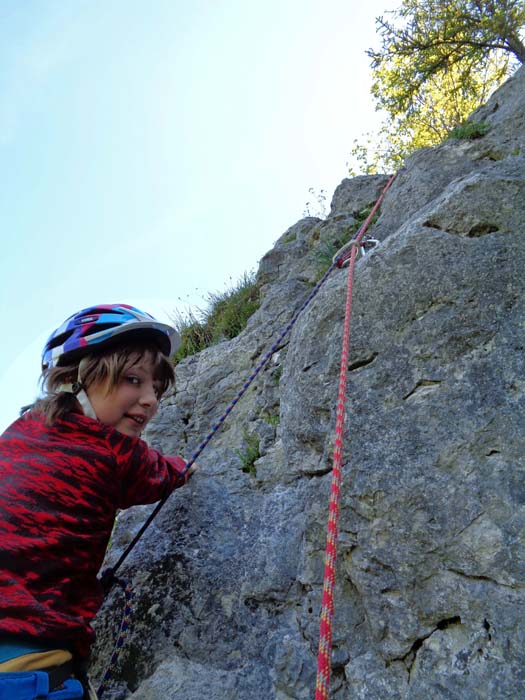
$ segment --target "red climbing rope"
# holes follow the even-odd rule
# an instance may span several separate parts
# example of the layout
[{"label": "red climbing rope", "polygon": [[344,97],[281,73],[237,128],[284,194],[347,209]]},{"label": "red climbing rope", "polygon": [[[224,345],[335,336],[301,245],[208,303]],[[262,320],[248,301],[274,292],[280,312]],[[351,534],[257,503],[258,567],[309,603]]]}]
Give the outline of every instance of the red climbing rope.
[{"label": "red climbing rope", "polygon": [[[341,267],[350,258],[341,368],[337,415],[333,473],[325,564],[325,582],[323,592],[323,605],[322,609],[317,682],[315,700],[327,700],[330,682],[330,661],[332,641],[333,591],[335,584],[335,574],[337,523],[339,508],[346,385],[346,370],[348,363],[353,276],[357,247],[365,244],[361,241],[384,196],[396,177],[392,175],[379,198],[353,240],[342,248],[336,255],[332,264],[280,334],[270,349],[259,363],[246,382],[185,466],[185,472],[193,464],[220,428],[237,403],[279,347],[283,339],[290,331],[300,315],[314,298],[335,267]],[[126,606],[117,641],[98,693],[101,698],[114,670],[119,652],[129,631],[132,593],[131,586],[125,582],[116,578],[115,574],[168,499],[167,495],[156,507],[120,557],[115,566],[103,572],[101,582],[107,593],[113,582],[118,582],[124,590],[126,598]]]},{"label": "red climbing rope", "polygon": [[[384,196],[395,179],[395,174],[389,180],[377,202],[355,237],[350,243],[350,259],[347,280],[347,289],[342,344],[335,432],[335,441],[326,546],[323,590],[320,629],[320,635],[315,700],[328,700],[330,686],[332,639],[334,606],[335,573],[336,565],[339,507],[341,488],[341,477],[346,397],[347,372],[350,346],[350,323],[352,306],[354,270],[357,252],[366,231]],[[337,263],[339,267],[349,258],[346,253],[339,257]]]}]

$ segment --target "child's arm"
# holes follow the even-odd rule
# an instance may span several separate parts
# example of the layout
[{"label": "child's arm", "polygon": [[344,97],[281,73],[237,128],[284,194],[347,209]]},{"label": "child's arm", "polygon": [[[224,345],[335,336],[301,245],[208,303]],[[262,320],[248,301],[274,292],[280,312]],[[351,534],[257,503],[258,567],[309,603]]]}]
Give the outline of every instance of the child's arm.
[{"label": "child's arm", "polygon": [[124,441],[127,448],[118,458],[121,469],[121,502],[117,507],[126,508],[134,505],[152,503],[165,497],[175,489],[184,485],[195,469],[195,464],[186,473],[184,470],[186,463],[180,456],[165,456],[156,450],[149,448],[145,442],[139,439],[131,439],[133,449],[129,450],[129,441]]}]

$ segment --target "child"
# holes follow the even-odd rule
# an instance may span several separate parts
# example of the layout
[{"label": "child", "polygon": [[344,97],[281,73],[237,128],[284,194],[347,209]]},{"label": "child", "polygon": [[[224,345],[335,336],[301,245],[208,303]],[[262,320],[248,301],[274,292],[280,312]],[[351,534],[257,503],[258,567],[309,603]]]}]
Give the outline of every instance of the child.
[{"label": "child", "polygon": [[131,306],[122,304],[91,307],[71,316],[51,335],[44,348],[42,362],[44,395],[0,436],[0,700],[31,700],[35,698],[97,698],[81,673],[95,635],[90,625],[104,596],[97,578],[118,509],[155,502],[186,482],[194,468],[185,473],[183,458],[162,456],[139,438],[156,411],[161,396],[174,383],[174,370],[168,358],[181,343],[175,330]]}]

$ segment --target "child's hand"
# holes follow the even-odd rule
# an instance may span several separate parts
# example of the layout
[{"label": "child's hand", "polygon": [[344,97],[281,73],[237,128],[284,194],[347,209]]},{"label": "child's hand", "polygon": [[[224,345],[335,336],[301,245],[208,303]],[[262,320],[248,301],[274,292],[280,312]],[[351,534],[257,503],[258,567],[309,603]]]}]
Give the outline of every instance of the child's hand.
[{"label": "child's hand", "polygon": [[199,467],[195,463],[187,470],[186,475],[187,475],[186,480],[188,481],[195,471],[197,471]]}]

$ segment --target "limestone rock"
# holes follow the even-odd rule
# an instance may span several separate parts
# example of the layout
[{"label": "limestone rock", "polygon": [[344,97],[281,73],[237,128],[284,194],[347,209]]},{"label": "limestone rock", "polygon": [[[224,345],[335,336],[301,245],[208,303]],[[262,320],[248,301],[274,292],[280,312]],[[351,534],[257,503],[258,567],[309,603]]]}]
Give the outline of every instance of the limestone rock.
[{"label": "limestone rock", "polygon": [[346,178],[342,182],[335,190],[331,203],[330,218],[341,216],[356,215],[365,209],[369,208],[374,205],[388,181],[388,176],[382,175],[374,175],[370,176],[358,176],[350,179]]},{"label": "limestone rock", "polygon": [[[525,353],[525,68],[521,68],[474,116],[491,124],[488,134],[475,141],[453,140],[411,156],[386,197],[372,235],[382,242],[356,264],[349,368],[332,661],[333,700],[517,700],[525,695]],[[271,359],[199,459],[200,469],[188,486],[174,493],[123,567],[122,575],[132,580],[136,596],[135,618],[109,698],[243,700],[298,700],[313,698],[346,279],[346,270],[335,269],[277,347]],[[147,437],[156,448],[189,457],[322,276],[320,250],[327,259],[386,181],[384,177],[346,180],[335,194],[328,219],[303,219],[284,233],[260,264],[262,303],[243,333],[182,362],[177,369],[178,391],[165,404]],[[109,655],[120,611],[117,593],[111,593],[98,619],[95,676]],[[150,508],[139,508],[121,515],[108,561],[114,561]],[[253,474],[242,471],[246,435],[254,435],[260,447]]]}]

